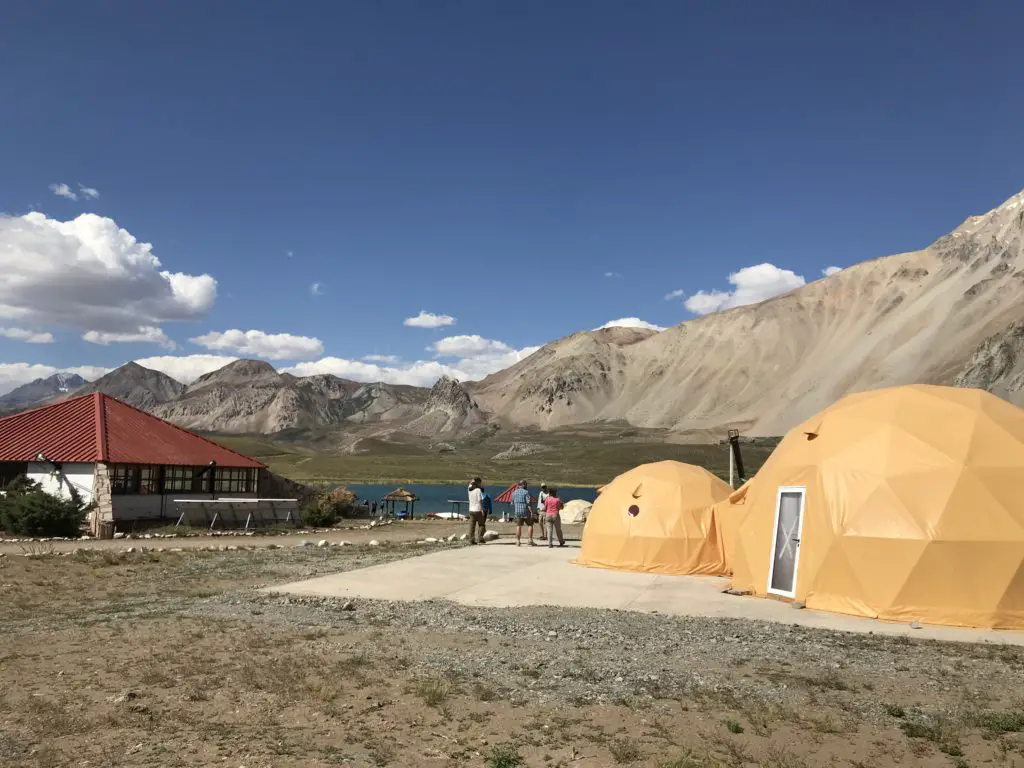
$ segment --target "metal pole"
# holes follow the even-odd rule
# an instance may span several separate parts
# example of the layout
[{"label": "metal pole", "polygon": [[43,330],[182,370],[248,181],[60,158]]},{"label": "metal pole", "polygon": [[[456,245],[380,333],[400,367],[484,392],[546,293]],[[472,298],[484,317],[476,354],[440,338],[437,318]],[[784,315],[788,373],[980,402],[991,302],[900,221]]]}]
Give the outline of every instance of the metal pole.
[{"label": "metal pole", "polygon": [[731,488],[735,489],[734,478],[735,467],[734,452],[731,442],[727,443],[729,455],[729,484]]}]

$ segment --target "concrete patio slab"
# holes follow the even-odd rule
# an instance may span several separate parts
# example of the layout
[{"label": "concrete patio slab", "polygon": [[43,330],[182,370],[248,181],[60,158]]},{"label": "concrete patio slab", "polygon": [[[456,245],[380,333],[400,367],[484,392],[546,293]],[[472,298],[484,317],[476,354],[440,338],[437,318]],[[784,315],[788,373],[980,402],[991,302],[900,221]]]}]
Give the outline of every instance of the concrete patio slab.
[{"label": "concrete patio slab", "polygon": [[550,606],[614,609],[687,616],[750,619],[832,630],[964,642],[981,642],[1024,645],[1024,632],[1018,632],[932,626],[914,629],[907,625],[793,608],[787,603],[751,597],[738,597],[722,593],[729,583],[726,578],[670,576],[591,569],[574,564],[580,542],[569,542],[567,549],[517,546],[513,542],[499,541],[483,546],[448,549],[394,562],[269,588],[265,592],[313,596],[409,601],[443,599],[469,606],[496,607]]}]

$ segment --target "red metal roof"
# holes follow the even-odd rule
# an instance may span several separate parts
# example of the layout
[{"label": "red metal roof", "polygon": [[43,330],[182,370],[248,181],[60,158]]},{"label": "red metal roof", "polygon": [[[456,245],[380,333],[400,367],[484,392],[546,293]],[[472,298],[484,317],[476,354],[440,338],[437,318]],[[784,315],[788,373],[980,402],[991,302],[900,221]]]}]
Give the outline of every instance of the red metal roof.
[{"label": "red metal roof", "polygon": [[[500,503],[512,503],[512,494],[518,486],[518,483],[511,486],[495,498],[495,502]],[[530,500],[531,504],[536,502],[536,498],[531,495]]]},{"label": "red metal roof", "polygon": [[195,466],[215,461],[218,466],[245,468],[264,468],[263,464],[102,393],[93,393],[0,419],[0,461],[33,461],[38,453],[55,462],[104,462]]}]

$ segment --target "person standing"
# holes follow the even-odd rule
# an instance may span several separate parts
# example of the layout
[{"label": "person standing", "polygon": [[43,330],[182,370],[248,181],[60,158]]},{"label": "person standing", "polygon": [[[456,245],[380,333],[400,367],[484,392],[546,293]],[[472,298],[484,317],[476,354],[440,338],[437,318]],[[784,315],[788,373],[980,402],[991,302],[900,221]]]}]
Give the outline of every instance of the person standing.
[{"label": "person standing", "polygon": [[553,547],[553,540],[556,533],[559,543],[559,547],[564,547],[565,543],[561,525],[560,512],[563,507],[562,501],[558,498],[558,492],[557,488],[551,488],[545,500],[545,512],[547,519],[547,537],[549,549]]},{"label": "person standing", "polygon": [[528,527],[529,546],[536,546],[534,539],[534,521],[533,510],[526,480],[521,480],[518,487],[513,492],[511,497],[513,506],[513,511],[516,522],[516,536],[517,546],[521,546],[521,535],[523,524]]},{"label": "person standing", "polygon": [[[468,509],[470,522],[469,531],[469,544],[483,543],[483,537],[486,531],[482,502],[483,494],[481,478],[477,477],[470,482],[468,489]],[[476,537],[476,530],[479,526],[479,542]]]},{"label": "person standing", "polygon": [[537,514],[540,531],[540,538],[543,540],[547,538],[546,525],[546,500],[549,494],[547,484],[542,483],[537,498]]},{"label": "person standing", "polygon": [[493,510],[492,500],[485,488],[481,487],[482,496],[481,499],[481,506],[483,517],[485,524],[489,519],[489,517]]}]

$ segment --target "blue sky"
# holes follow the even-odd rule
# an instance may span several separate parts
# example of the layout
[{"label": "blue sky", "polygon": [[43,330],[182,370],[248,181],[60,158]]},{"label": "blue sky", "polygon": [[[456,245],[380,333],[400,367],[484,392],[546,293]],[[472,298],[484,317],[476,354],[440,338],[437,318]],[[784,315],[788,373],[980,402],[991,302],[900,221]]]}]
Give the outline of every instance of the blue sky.
[{"label": "blue sky", "polygon": [[[1024,77],[1018,53],[1024,5],[1000,3],[821,3],[539,2],[161,2],[26,2],[8,6],[0,36],[0,212],[0,268],[0,391],[58,368],[90,366],[90,373],[138,358],[187,379],[221,361],[194,356],[268,356],[277,367],[425,384],[445,370],[476,377],[549,340],[627,316],[664,326],[818,278],[824,268],[925,246],[968,216],[990,209],[1024,187]],[[403,324],[423,311],[453,318],[453,324],[429,329]],[[744,290],[734,298],[728,276],[738,273]]]}]

